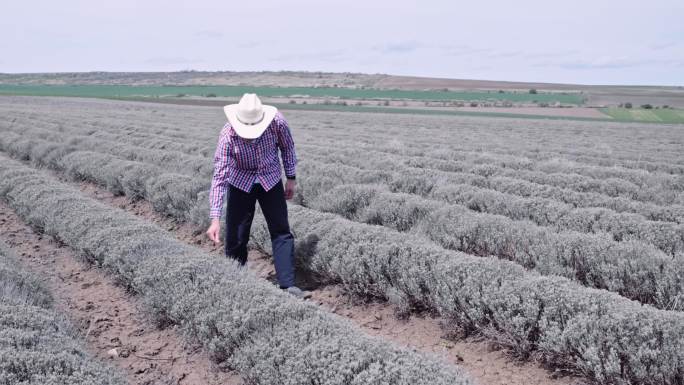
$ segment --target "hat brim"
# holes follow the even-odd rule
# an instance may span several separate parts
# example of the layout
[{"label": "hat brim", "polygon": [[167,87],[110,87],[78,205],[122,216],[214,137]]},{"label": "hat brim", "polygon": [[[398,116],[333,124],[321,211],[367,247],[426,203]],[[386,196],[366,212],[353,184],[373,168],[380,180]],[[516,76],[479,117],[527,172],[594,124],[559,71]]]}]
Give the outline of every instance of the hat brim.
[{"label": "hat brim", "polygon": [[260,137],[273,120],[277,112],[277,108],[269,105],[262,105],[264,113],[264,117],[259,123],[251,125],[240,122],[237,116],[237,108],[238,104],[232,104],[224,106],[224,112],[229,122],[235,131],[237,135],[246,139],[255,139]]}]

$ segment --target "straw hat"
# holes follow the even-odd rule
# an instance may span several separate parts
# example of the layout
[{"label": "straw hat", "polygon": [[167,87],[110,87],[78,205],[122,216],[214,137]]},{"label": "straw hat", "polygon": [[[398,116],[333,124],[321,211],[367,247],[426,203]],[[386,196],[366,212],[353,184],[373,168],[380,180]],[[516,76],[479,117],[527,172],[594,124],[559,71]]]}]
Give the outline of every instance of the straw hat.
[{"label": "straw hat", "polygon": [[241,98],[237,104],[232,104],[224,106],[224,112],[230,124],[238,135],[246,139],[254,139],[260,137],[272,121],[277,112],[277,108],[269,105],[263,105],[257,95],[253,93],[245,93]]}]

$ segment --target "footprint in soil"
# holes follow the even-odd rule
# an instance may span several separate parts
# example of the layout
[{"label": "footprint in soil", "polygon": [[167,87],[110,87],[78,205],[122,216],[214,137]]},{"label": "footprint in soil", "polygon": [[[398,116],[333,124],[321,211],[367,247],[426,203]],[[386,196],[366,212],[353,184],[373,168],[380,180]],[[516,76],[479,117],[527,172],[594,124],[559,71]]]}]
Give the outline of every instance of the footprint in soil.
[{"label": "footprint in soil", "polygon": [[103,333],[111,328],[113,324],[111,319],[105,317],[101,317],[94,320],[94,322],[90,325],[89,330],[85,335],[90,335],[94,337],[97,337]]},{"label": "footprint in soil", "polygon": [[160,354],[163,350],[164,348],[168,346],[168,342],[159,342],[151,344],[148,348],[147,351],[143,353],[144,355],[149,356],[156,356]]},{"label": "footprint in soil", "polygon": [[97,286],[101,284],[102,283],[98,281],[93,281],[95,282],[86,283],[84,283],[81,285],[81,289],[87,289],[91,287],[92,286]]}]

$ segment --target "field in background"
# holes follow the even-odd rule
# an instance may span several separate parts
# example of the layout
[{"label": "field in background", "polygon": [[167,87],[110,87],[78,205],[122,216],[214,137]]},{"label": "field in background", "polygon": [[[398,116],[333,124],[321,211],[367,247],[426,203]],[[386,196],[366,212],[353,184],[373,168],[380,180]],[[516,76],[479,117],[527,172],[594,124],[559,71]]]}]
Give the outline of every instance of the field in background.
[{"label": "field in background", "polygon": [[9,95],[107,97],[133,97],[137,96],[152,97],[162,97],[182,95],[191,96],[237,97],[247,92],[253,92],[265,97],[305,97],[320,98],[325,97],[341,99],[368,100],[409,100],[432,101],[481,101],[486,100],[530,103],[534,102],[571,104],[578,105],[582,103],[582,98],[579,94],[547,93],[531,94],[527,92],[487,92],[481,91],[475,92],[400,90],[366,89],[323,87],[274,87],[252,86],[138,86],[116,85],[19,85],[1,84],[0,89],[0,94]]},{"label": "field in background", "polygon": [[411,91],[442,90],[465,92],[496,92],[500,91],[523,93],[533,89],[546,93],[573,93],[583,95],[588,106],[615,106],[626,103],[631,103],[635,106],[649,103],[655,106],[668,105],[677,108],[684,108],[684,85],[676,86],[628,86],[568,84],[436,78],[376,74],[287,71],[274,72],[270,71],[246,72],[224,71],[190,71],[172,72],[104,72],[0,74],[0,84],[55,85],[116,85],[161,86],[165,85],[204,86],[303,87],[316,87],[391,90],[407,90]]},{"label": "field in background", "polygon": [[[479,114],[499,117],[518,116],[526,118],[630,121],[684,124],[684,86],[609,86],[429,78],[375,74],[283,71],[279,72],[181,71],[177,72],[123,73],[107,72],[22,74],[0,74],[0,95],[57,96],[72,96],[129,99],[147,98],[156,101],[184,104],[213,105],[232,102],[245,92],[256,92],[265,100],[284,109],[324,110],[459,115]],[[644,111],[637,108],[629,112],[618,107],[627,104],[638,106],[650,104],[654,110]]]},{"label": "field in background", "polygon": [[644,109],[568,107],[564,108],[544,107],[469,107],[467,100],[490,100],[524,103],[546,100],[579,98],[578,94],[545,94],[435,91],[414,91],[303,87],[278,88],[274,87],[212,86],[136,86],[114,85],[0,85],[0,95],[89,97],[147,101],[174,104],[217,106],[235,102],[245,92],[257,92],[266,102],[284,110],[305,110],[363,112],[379,112],[405,114],[506,117],[534,119],[583,120],[612,120],[630,122],[684,123],[684,110],[666,109]]},{"label": "field in background", "polygon": [[601,111],[617,120],[626,121],[652,122],[669,123],[684,123],[684,110],[666,109],[654,109],[634,108],[630,109],[624,108],[612,107],[601,109]]}]

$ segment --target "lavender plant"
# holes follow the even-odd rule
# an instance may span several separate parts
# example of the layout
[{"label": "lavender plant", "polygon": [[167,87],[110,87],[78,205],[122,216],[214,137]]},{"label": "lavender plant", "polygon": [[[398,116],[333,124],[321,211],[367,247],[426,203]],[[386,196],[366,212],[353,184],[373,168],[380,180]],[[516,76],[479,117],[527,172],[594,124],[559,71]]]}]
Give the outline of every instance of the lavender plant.
[{"label": "lavender plant", "polygon": [[251,384],[299,384],[304,383],[337,384],[470,384],[470,380],[460,368],[448,365],[437,358],[400,348],[376,338],[365,336],[347,320],[323,311],[315,305],[297,300],[226,259],[211,257],[198,249],[182,243],[156,226],[82,196],[79,192],[17,162],[4,159],[0,166],[0,195],[29,223],[72,247],[87,260],[110,271],[132,290],[140,295],[160,324],[172,323],[180,325],[187,335],[203,343],[217,361],[240,372]]},{"label": "lavender plant", "polygon": [[127,383],[119,372],[91,356],[84,347],[77,332],[63,315],[57,313],[52,307],[52,298],[49,292],[36,276],[20,267],[15,254],[9,246],[0,241],[0,384],[37,384],[122,385]]}]

